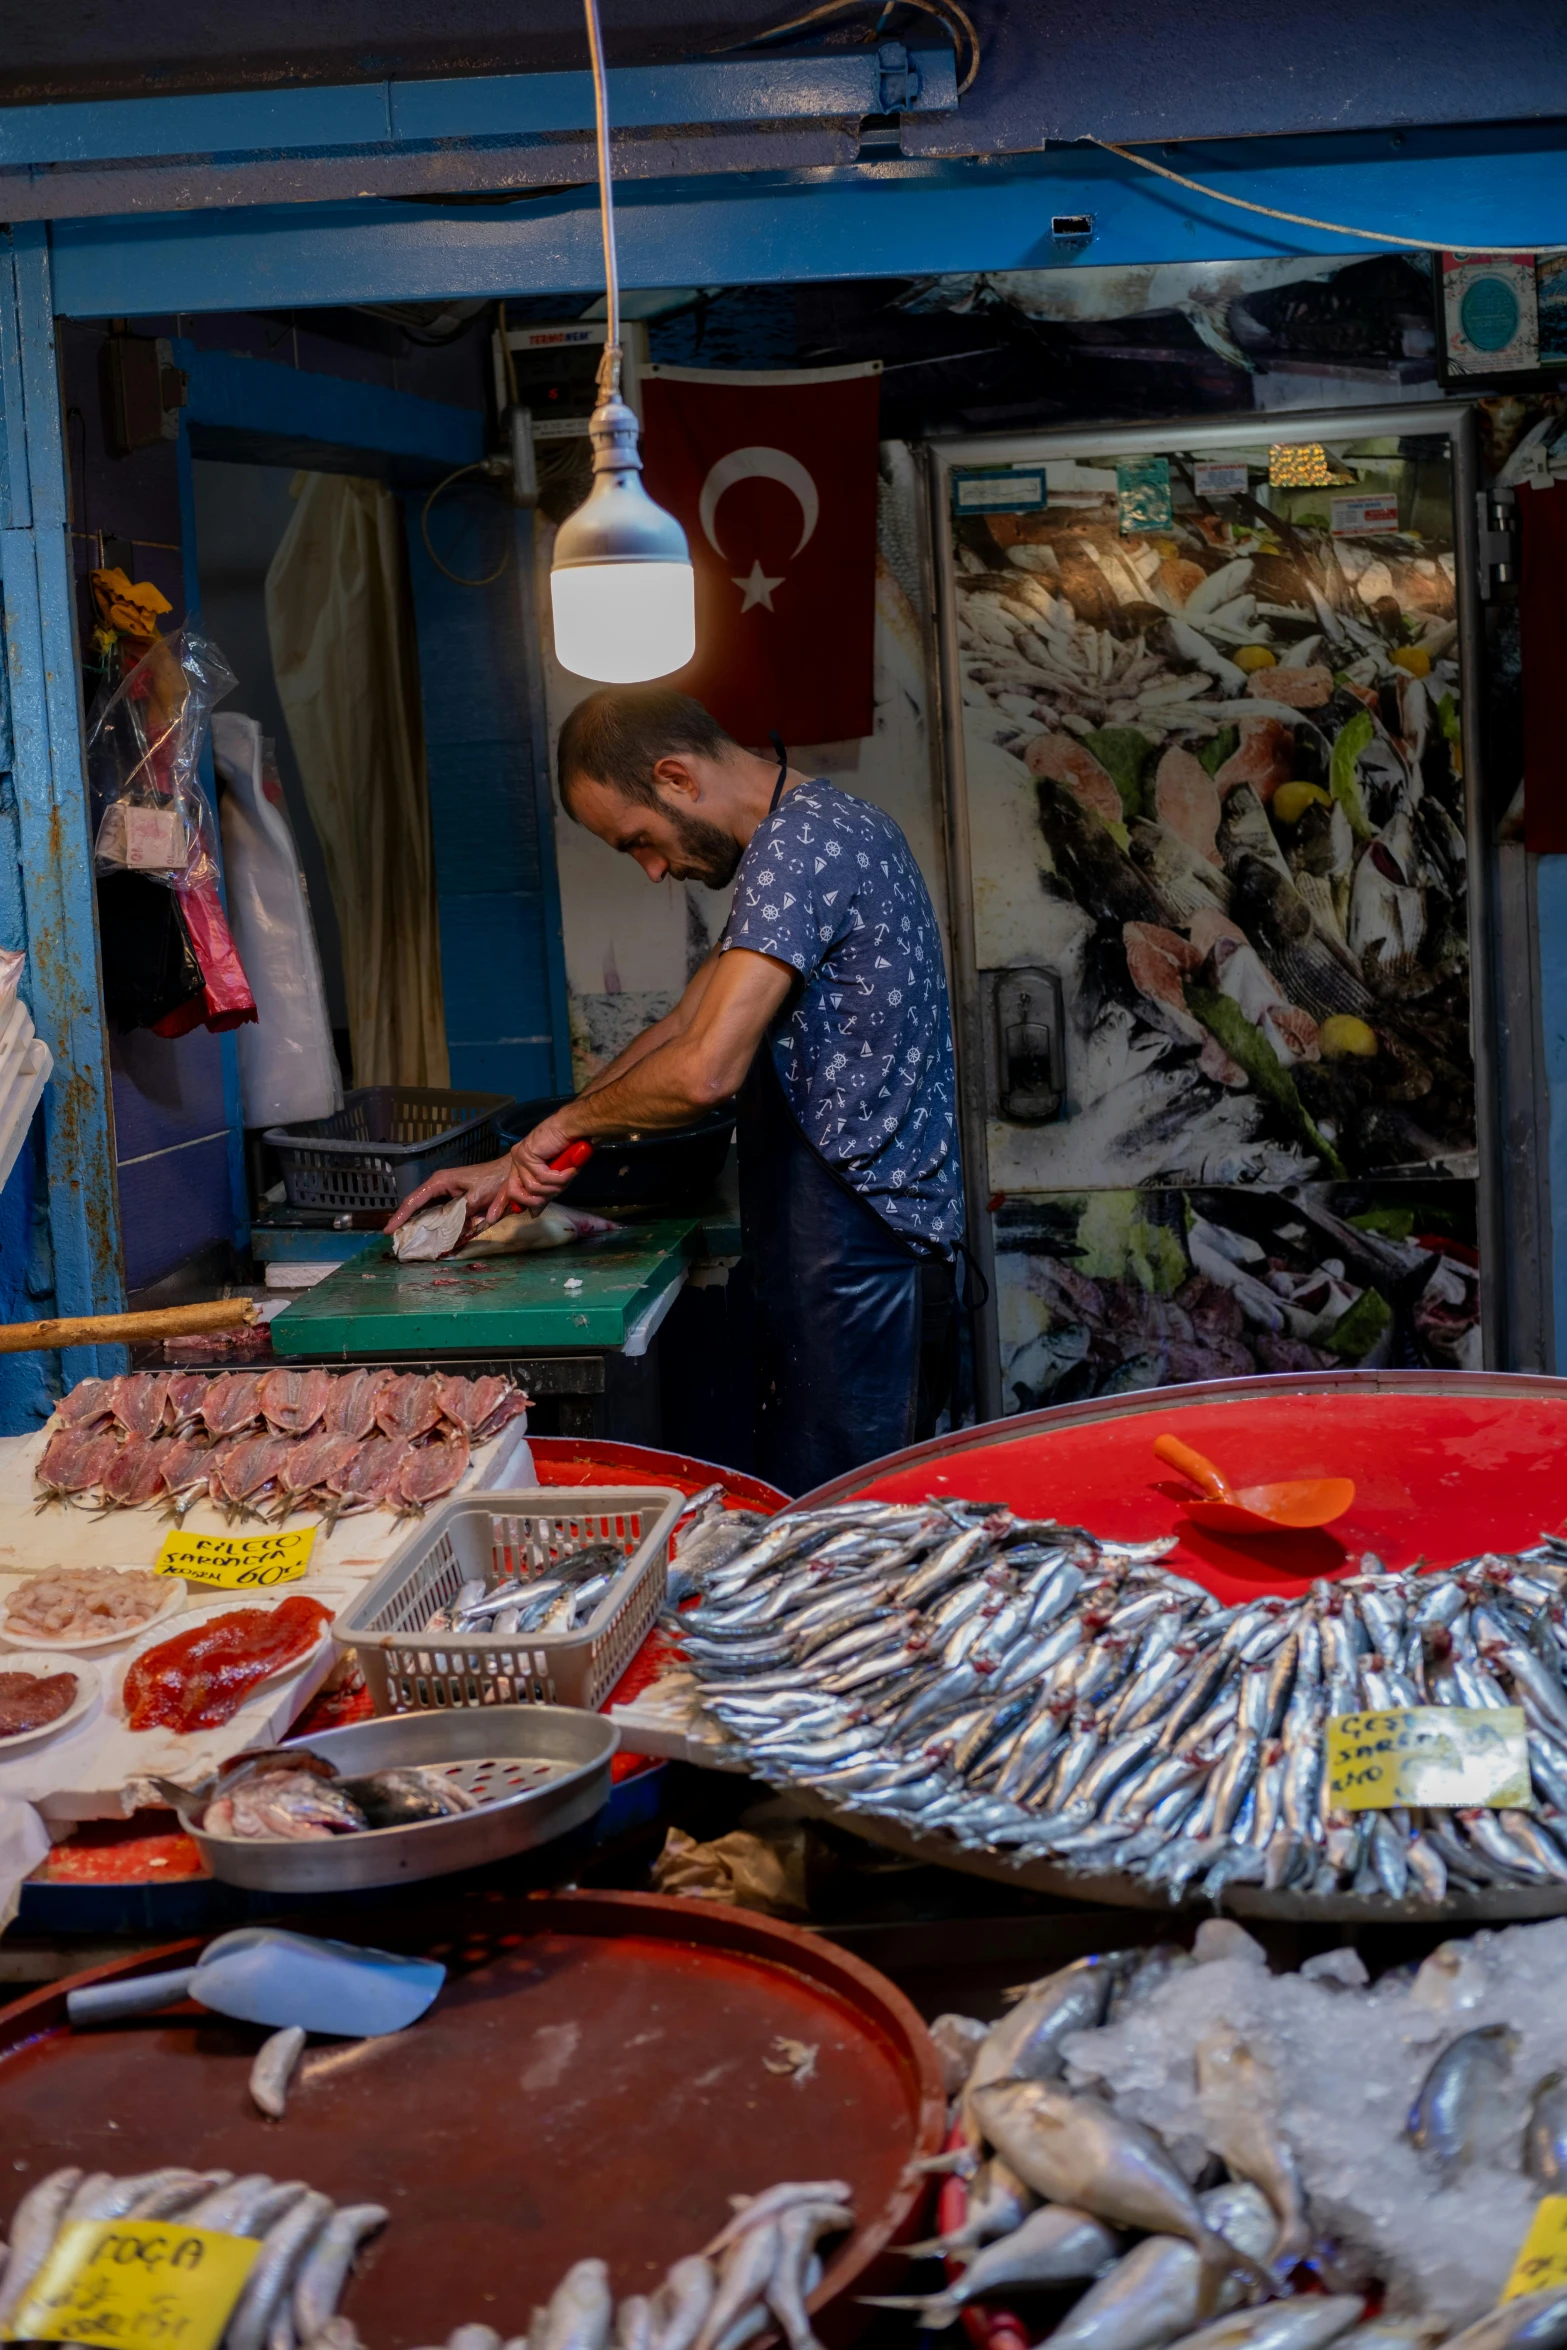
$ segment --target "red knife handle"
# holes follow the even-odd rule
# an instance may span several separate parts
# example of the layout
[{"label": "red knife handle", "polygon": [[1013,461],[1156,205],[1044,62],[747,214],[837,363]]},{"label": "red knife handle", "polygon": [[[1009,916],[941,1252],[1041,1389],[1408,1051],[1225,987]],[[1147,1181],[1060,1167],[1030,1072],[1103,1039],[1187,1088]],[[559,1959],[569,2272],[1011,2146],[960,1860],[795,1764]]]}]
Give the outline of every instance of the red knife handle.
[{"label": "red knife handle", "polygon": [[565,1173],[576,1171],[592,1156],[593,1144],[584,1137],[570,1142],[563,1151],[549,1163],[553,1171]]}]

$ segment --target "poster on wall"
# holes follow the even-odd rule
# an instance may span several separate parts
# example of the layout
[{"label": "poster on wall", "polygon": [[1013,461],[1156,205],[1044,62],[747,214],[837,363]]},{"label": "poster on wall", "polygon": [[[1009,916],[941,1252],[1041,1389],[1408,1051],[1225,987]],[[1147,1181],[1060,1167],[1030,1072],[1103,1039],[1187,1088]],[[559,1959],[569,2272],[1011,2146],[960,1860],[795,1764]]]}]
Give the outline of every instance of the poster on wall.
[{"label": "poster on wall", "polygon": [[977,956],[982,973],[1037,966],[1057,975],[1065,1004],[1065,1103],[1053,1124],[990,1123],[990,1183],[1010,1193],[1144,1186],[1334,1182],[1395,1174],[1473,1178],[1476,1169],[1457,621],[1450,471],[1445,444],[1371,458],[1338,448],[1323,487],[1271,488],[1268,448],[1204,453],[1208,485],[1222,456],[1232,487],[1197,493],[1192,460],[1172,454],[1170,525],[1150,534],[1125,530],[1117,486],[1064,488],[1047,461],[1048,501],[1036,511],[951,517]]},{"label": "poster on wall", "polygon": [[790,745],[847,741],[875,731],[874,640],[880,362],[848,367],[780,372],[727,371],[655,366],[643,372],[645,484],[651,497],[678,517],[686,533],[696,575],[696,657],[670,682],[699,698],[743,745],[761,748],[775,729]]},{"label": "poster on wall", "polygon": [[1437,1182],[1380,1186],[1307,1185],[1283,1191],[1234,1189],[1078,1193],[1009,1202],[997,1216],[995,1264],[1005,1409],[1017,1411],[1188,1381],[1389,1366],[1468,1370],[1482,1368],[1479,1280],[1471,1185]]},{"label": "poster on wall", "polygon": [[1540,364],[1535,258],[1531,253],[1442,254],[1439,261],[1445,366],[1451,376],[1490,376],[1531,371]]}]

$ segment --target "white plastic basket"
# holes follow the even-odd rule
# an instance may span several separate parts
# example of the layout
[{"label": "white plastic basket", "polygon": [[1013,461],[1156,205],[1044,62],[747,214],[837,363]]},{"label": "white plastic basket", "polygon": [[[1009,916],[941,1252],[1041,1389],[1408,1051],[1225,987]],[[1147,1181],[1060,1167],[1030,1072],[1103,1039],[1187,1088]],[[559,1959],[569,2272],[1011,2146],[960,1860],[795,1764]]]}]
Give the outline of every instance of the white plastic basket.
[{"label": "white plastic basket", "polygon": [[[334,1620],[333,1635],[340,1647],[355,1650],[378,1713],[537,1702],[598,1709],[635,1655],[665,1600],[668,1537],[685,1498],[673,1488],[625,1487],[478,1491],[437,1504],[357,1600]],[[555,1558],[590,1541],[617,1542],[627,1562],[581,1631],[550,1636],[485,1633],[433,1634],[426,1629],[432,1616],[455,1601],[464,1582],[481,1580],[488,1585],[515,1574],[542,1578]]]}]

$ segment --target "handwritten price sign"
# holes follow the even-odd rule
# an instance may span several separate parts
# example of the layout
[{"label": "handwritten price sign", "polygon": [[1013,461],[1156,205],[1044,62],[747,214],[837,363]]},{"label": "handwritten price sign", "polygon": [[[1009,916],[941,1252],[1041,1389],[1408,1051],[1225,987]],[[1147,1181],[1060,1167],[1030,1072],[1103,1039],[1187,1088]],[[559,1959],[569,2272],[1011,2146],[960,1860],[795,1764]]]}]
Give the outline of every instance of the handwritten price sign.
[{"label": "handwritten price sign", "polygon": [[302,1578],[306,1572],[315,1539],[314,1527],[255,1537],[219,1537],[179,1531],[166,1535],[153,1572],[232,1589],[267,1589]]},{"label": "handwritten price sign", "polygon": [[216,2350],[261,2248],[260,2242],[175,2223],[129,2220],[116,2222],[74,2222],[61,2229],[33,2285],[10,2321],[9,2340],[71,2341],[103,2350]]},{"label": "handwritten price sign", "polygon": [[1567,2196],[1546,2196],[1541,2199],[1502,2296],[1504,2301],[1543,2289],[1567,2284]]},{"label": "handwritten price sign", "polygon": [[1384,1809],[1396,1806],[1492,1806],[1528,1809],[1532,1801],[1525,1718],[1521,1708],[1479,1709],[1432,1706],[1333,1716],[1327,1724],[1327,1761],[1332,1806],[1349,1811]]}]

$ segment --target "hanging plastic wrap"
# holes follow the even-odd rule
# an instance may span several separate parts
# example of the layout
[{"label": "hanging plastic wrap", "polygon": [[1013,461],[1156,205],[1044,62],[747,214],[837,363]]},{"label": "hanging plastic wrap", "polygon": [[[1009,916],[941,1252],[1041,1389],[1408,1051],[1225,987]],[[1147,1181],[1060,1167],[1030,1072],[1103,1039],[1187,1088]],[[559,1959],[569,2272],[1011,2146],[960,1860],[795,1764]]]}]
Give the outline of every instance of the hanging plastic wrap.
[{"label": "hanging plastic wrap", "polygon": [[150,1023],[158,1034],[177,1037],[202,1024],[216,1031],[256,1019],[256,1006],[223,912],[213,818],[197,774],[201,742],[214,705],[236,682],[217,647],[188,628],[166,638],[155,637],[94,712],[88,739],[88,768],[93,810],[95,868],[102,882],[132,877],[173,889],[201,979],[201,991]]},{"label": "hanging plastic wrap", "polygon": [[223,791],[220,807],[229,914],[256,995],[260,1023],[237,1040],[244,1123],[253,1129],[326,1116],[342,1107],[341,1078],[334,1050],[318,946],[303,874],[277,776],[257,720],[226,710],[212,722],[214,759]]}]

